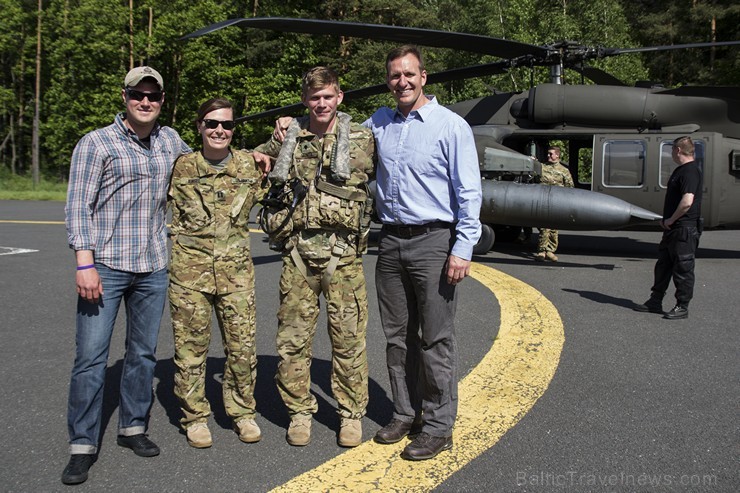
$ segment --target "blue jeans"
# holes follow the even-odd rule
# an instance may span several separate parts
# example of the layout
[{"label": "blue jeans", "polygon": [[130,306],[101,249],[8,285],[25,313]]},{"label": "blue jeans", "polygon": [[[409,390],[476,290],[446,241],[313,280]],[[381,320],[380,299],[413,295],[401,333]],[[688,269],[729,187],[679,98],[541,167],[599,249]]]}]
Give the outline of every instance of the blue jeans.
[{"label": "blue jeans", "polygon": [[76,323],[76,357],[71,376],[68,406],[68,427],[71,454],[96,454],[99,443],[103,404],[103,392],[111,337],[122,298],[126,304],[126,345],[120,385],[120,399],[118,433],[129,436],[145,432],[148,412],[153,398],[152,384],[156,360],[155,355],[160,324],[167,295],[168,278],[166,269],[150,273],[133,273],[115,270],[98,263],[96,267],[102,282],[104,294],[99,304],[92,304],[78,297]]}]

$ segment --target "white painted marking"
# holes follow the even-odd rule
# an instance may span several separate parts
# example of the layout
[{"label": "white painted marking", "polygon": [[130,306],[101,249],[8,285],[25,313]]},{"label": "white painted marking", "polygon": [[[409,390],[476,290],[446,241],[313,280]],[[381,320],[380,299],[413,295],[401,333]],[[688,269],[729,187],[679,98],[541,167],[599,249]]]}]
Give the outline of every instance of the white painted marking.
[{"label": "white painted marking", "polygon": [[6,247],[0,247],[0,255],[8,255],[25,253],[29,253],[38,252],[38,250],[20,248]]}]

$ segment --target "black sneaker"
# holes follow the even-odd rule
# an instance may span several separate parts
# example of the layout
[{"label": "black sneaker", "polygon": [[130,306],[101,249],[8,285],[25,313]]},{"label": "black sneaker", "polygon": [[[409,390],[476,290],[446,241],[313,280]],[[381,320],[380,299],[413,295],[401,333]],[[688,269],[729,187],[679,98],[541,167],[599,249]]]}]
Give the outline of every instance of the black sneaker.
[{"label": "black sneaker", "polygon": [[674,308],[664,314],[664,319],[674,320],[679,319],[684,319],[688,318],[688,308],[677,304]]},{"label": "black sneaker", "polygon": [[62,474],[61,479],[63,484],[71,485],[83,483],[87,480],[89,468],[95,461],[95,456],[91,454],[72,454],[69,461]]},{"label": "black sneaker", "polygon": [[144,433],[130,436],[118,435],[117,440],[118,445],[132,449],[135,454],[142,457],[150,457],[159,455],[160,451],[159,447],[150,440]]},{"label": "black sneaker", "polygon": [[633,308],[635,311],[648,313],[654,313],[663,314],[662,306],[662,302],[652,298],[650,298],[644,303],[640,305],[635,305]]}]

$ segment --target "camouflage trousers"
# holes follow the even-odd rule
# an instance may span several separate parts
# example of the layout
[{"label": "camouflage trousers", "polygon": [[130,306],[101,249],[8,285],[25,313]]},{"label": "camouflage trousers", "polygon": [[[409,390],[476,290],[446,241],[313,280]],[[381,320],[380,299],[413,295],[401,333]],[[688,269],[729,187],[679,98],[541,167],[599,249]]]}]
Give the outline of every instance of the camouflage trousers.
[{"label": "camouflage trousers", "polygon": [[555,252],[558,247],[558,243],[559,239],[558,230],[552,229],[539,228],[538,247],[538,252]]},{"label": "camouflage trousers", "polygon": [[[331,388],[338,405],[338,413],[344,417],[356,419],[361,418],[365,413],[368,400],[368,370],[366,350],[366,334],[368,311],[366,287],[361,258],[357,258],[350,264],[338,266],[333,275],[326,297],[328,329],[332,348],[331,375]],[[319,296],[311,288],[289,255],[284,257],[280,284],[280,306],[278,314],[279,327],[276,340],[279,359],[278,369],[275,379],[281,396],[291,415],[298,413],[315,413],[318,409],[317,399],[310,391],[311,375],[312,346],[320,310]],[[312,268],[318,282],[328,261],[324,261]]]},{"label": "camouflage trousers", "polygon": [[243,417],[253,418],[255,414],[254,388],[256,379],[256,353],[255,342],[256,318],[254,290],[215,295],[189,289],[174,283],[170,283],[169,296],[175,348],[174,361],[176,368],[174,387],[175,395],[179,399],[183,415],[181,422],[183,429],[196,422],[206,422],[211,410],[206,394],[206,362],[211,336],[213,310],[215,310],[226,358],[223,374],[222,389],[224,406],[227,414],[236,422]]}]

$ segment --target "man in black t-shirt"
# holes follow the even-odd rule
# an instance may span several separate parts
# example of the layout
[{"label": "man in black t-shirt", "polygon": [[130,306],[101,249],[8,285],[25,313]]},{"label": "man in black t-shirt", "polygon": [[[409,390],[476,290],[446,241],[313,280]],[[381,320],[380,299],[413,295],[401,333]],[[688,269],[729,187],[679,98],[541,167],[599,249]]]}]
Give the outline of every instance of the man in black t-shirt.
[{"label": "man in black t-shirt", "polygon": [[693,296],[695,255],[701,233],[701,206],[703,182],[702,170],[694,160],[694,145],[690,137],[684,136],[674,140],[672,151],[672,158],[678,165],[670,177],[664,202],[663,217],[660,224],[664,231],[659,247],[659,256],[654,269],[654,284],[651,289],[651,297],[643,304],[634,309],[643,312],[662,313],[662,301],[672,277],[676,290],[676,306],[663,316],[667,319],[683,319],[688,317],[688,305]]}]

